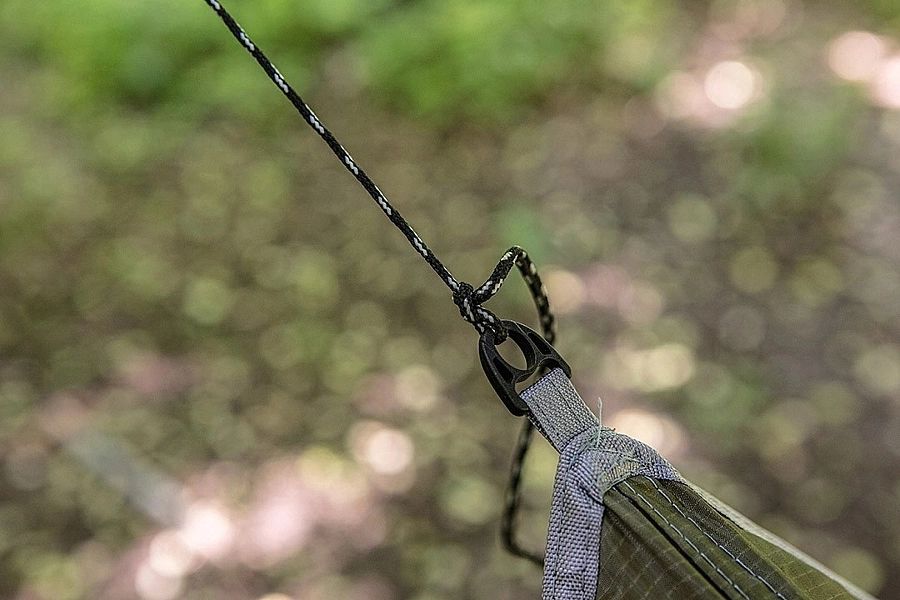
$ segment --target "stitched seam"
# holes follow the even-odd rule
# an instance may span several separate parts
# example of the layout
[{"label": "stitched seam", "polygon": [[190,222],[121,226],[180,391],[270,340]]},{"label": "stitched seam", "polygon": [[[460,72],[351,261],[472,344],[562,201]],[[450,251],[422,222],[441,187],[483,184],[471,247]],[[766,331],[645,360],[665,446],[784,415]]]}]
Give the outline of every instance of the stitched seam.
[{"label": "stitched seam", "polygon": [[639,492],[632,487],[627,481],[621,482],[628,487],[636,496],[645,502],[650,509],[666,522],[667,525],[673,530],[719,574],[724,579],[746,600],[750,600],[749,596],[734,582],[702,551],[692,542],[673,524],[661,513]]},{"label": "stitched seam", "polygon": [[756,573],[739,559],[723,545],[716,540],[706,531],[691,517],[681,510],[669,496],[651,478],[644,476],[673,507],[680,515],[689,521],[702,533],[748,573],[761,582],[775,595],[782,600],[788,600],[780,592],[776,591],[774,587],[765,579]]}]

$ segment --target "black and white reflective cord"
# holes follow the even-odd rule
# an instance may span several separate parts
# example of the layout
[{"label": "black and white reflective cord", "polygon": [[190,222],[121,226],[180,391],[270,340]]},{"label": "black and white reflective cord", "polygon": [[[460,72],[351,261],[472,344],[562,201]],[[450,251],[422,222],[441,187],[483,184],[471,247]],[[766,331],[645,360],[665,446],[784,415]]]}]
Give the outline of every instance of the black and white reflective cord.
[{"label": "black and white reflective cord", "polygon": [[499,318],[481,305],[498,292],[513,265],[518,266],[526,281],[538,307],[542,324],[548,320],[552,321],[536,269],[525,251],[518,247],[513,247],[505,253],[488,279],[477,288],[456,279],[388,200],[384,194],[296,92],[258,46],[249,37],[218,0],[204,0],[221,19],[234,36],[259,64],[271,80],[288,99],[308,124],[326,143],[342,164],[357,180],[368,193],[386,216],[404,235],[417,253],[427,262],[452,292],[454,302],[458,306],[461,316],[481,333],[488,329],[492,330],[500,342],[506,339],[506,331]]},{"label": "black and white reflective cord", "polygon": [[[383,193],[291,86],[280,72],[226,10],[218,0],[205,0],[206,4],[218,15],[236,39],[254,58],[271,80],[288,99],[308,125],[321,137],[344,166],[364,188],[387,217],[403,234],[417,253],[428,263],[449,289],[462,317],[481,333],[492,330],[499,342],[505,341],[507,333],[500,319],[482,305],[499,291],[514,265],[518,268],[526,283],[538,312],[543,335],[552,344],[554,336],[554,318],[550,310],[547,295],[534,264],[524,249],[515,246],[507,250],[485,282],[477,288],[456,279],[388,200]],[[542,563],[541,558],[520,548],[515,539],[514,529],[516,513],[520,503],[520,487],[523,463],[531,440],[533,427],[526,418],[514,455],[502,526],[502,535],[505,546],[513,553]]]}]

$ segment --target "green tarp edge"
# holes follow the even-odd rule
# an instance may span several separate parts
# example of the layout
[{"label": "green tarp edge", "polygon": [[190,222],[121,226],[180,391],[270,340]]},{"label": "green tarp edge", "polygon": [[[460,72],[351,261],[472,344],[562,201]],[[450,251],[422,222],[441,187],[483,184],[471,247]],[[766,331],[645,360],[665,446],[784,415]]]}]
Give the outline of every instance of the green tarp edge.
[{"label": "green tarp edge", "polygon": [[684,483],[639,476],[622,482],[610,489],[604,497],[605,510],[601,535],[597,600],[672,599],[683,600],[714,598],[741,600],[768,598],[780,600],[852,600],[862,597],[851,593],[835,580],[800,558],[736,524],[712,505],[695,489]]}]

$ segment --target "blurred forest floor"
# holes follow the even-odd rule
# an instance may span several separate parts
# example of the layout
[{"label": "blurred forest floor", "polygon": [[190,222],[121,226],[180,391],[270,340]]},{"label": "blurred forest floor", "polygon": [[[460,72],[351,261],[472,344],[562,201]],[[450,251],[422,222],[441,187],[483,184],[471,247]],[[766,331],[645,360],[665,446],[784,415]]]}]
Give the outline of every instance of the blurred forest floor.
[{"label": "blurred forest floor", "polygon": [[[0,13],[0,597],[28,600],[121,599],[538,598],[541,573],[503,553],[496,538],[508,460],[517,425],[489,389],[475,358],[475,338],[443,287],[200,1],[47,3],[4,0]],[[479,283],[507,246],[522,244],[541,266],[559,319],[559,347],[585,399],[603,398],[604,422],[655,446],[690,478],[880,598],[900,598],[900,70],[900,4],[892,2],[704,1],[545,1],[236,0],[227,5],[458,278]],[[541,545],[556,457],[541,440],[528,466],[523,527],[532,547]],[[512,280],[490,307],[504,317],[533,320],[525,288]]]}]

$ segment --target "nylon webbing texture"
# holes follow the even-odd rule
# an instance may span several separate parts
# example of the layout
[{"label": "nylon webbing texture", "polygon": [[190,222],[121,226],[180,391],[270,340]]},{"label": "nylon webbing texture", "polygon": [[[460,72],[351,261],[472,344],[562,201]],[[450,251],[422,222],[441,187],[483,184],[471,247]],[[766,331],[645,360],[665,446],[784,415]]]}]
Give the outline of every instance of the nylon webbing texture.
[{"label": "nylon webbing texture", "polygon": [[530,408],[529,419],[559,453],[571,439],[588,429],[599,425],[599,421],[586,405],[564,372],[559,368],[551,370],[534,384],[522,392],[521,397]]}]

